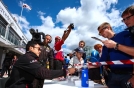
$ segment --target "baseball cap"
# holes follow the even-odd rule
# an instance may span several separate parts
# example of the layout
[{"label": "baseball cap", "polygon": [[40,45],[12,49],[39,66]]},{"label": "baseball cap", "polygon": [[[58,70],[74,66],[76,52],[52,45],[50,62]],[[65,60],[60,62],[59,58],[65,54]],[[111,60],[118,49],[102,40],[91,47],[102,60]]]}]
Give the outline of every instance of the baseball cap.
[{"label": "baseball cap", "polygon": [[76,48],[74,51],[82,53],[84,53],[84,50],[81,48]]}]

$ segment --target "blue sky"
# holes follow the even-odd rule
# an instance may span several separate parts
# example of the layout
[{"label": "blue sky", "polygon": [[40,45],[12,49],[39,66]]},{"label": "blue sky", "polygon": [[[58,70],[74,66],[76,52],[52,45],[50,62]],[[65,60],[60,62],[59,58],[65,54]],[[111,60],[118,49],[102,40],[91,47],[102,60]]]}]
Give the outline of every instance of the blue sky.
[{"label": "blue sky", "polygon": [[[28,4],[32,9],[31,11],[26,11],[24,10],[22,15],[25,16],[30,23],[30,25],[40,25],[42,24],[39,18],[38,19],[37,11],[41,11],[45,13],[45,16],[51,16],[53,19],[53,21],[56,21],[56,16],[59,12],[61,10],[66,8],[67,7],[79,7],[80,5],[80,1],[78,0],[38,0],[40,1],[36,0],[13,0],[15,1],[11,0],[3,0],[3,2],[7,5],[9,10],[11,13],[15,13],[19,15],[21,12],[20,2],[23,2]],[[33,19],[34,18],[36,19]],[[34,21],[35,20],[37,21]]]},{"label": "blue sky", "polygon": [[70,50],[75,48],[78,46],[78,42],[83,39],[86,43],[86,45],[92,46],[97,43],[101,43],[90,38],[92,36],[94,36],[102,38],[102,37],[98,35],[97,28],[102,22],[109,22],[112,26],[115,32],[119,32],[123,30],[124,30],[125,26],[124,23],[121,22],[121,18],[120,16],[123,10],[134,3],[134,0],[3,0],[4,4],[8,7],[8,9],[11,13],[17,20],[18,22],[20,21],[21,7],[22,3],[25,3],[29,5],[32,9],[30,11],[24,8],[23,11],[21,19],[21,23],[19,23],[19,24],[22,29],[22,30],[28,38],[29,40],[31,39],[31,35],[29,32],[29,30],[31,27],[37,29],[41,32],[43,32],[46,34],[51,34],[53,38],[53,41],[51,45],[52,47],[54,43],[54,37],[58,35],[61,36],[62,36],[63,32],[67,27],[70,23],[74,23],[75,27],[75,30],[72,30],[72,31],[65,43],[64,47],[66,47],[65,51],[69,52]]}]

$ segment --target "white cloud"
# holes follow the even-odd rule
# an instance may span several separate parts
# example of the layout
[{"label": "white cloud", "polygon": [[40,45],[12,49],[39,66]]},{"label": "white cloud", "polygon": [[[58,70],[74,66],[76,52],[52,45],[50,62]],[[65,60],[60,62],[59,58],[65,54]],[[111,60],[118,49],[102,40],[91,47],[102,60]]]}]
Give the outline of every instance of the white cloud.
[{"label": "white cloud", "polygon": [[[121,26],[123,25],[120,20],[121,20],[120,13],[120,11],[115,9],[114,5],[117,4],[117,0],[85,0],[81,0],[81,7],[77,8],[65,8],[65,9],[60,11],[57,16],[57,21],[62,23],[65,24],[72,22],[74,23],[77,30],[71,32],[70,36],[69,37],[65,43],[66,43],[68,48],[70,48],[78,46],[78,42],[81,40],[82,40],[86,41],[86,45],[88,45],[92,46],[96,43],[99,43],[89,37],[94,36],[100,37],[98,35],[97,29],[98,25],[99,25],[103,22],[109,22],[112,26],[116,27]],[[112,6],[114,7],[111,7]]]},{"label": "white cloud", "polygon": [[40,15],[45,15],[45,13],[41,11],[36,12]]},{"label": "white cloud", "polygon": [[[58,12],[56,22],[57,23],[53,22],[52,17],[48,16],[45,17],[44,14],[46,13],[39,11],[38,13],[42,22],[42,25],[31,26],[34,27],[32,28],[39,29],[39,31],[44,32],[44,33],[52,35],[53,39],[51,46],[53,46],[54,42],[54,37],[58,35],[59,36],[61,37],[64,31],[70,23],[74,23],[75,29],[76,30],[72,30],[69,36],[65,42],[67,49],[63,49],[68,52],[72,49],[76,48],[78,46],[78,42],[81,40],[84,40],[86,43],[86,45],[92,46],[96,43],[101,43],[97,41],[90,38],[92,36],[103,38],[98,35],[98,33],[97,28],[100,24],[104,22],[108,22],[115,28],[125,25],[121,22],[120,12],[115,6],[118,2],[118,0],[80,0],[81,6],[77,8],[75,7],[71,8],[69,7],[64,9]],[[24,25],[21,25],[23,29],[30,28],[29,24],[26,19],[26,18],[22,17],[24,18],[21,19]],[[62,28],[55,26],[58,22],[61,22],[63,24]],[[26,35],[29,39],[30,34],[28,31],[26,34]]]}]

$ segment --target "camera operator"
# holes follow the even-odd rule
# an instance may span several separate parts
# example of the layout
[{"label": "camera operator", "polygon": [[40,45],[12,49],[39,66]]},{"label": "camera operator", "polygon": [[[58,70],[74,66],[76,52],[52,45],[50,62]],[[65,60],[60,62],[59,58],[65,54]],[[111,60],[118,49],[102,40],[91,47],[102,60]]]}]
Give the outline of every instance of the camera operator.
[{"label": "camera operator", "polygon": [[[43,64],[44,68],[51,69],[53,69],[53,65],[54,55],[53,49],[47,44],[51,43],[52,39],[51,35],[47,34],[46,33],[44,40],[42,44],[40,44],[42,49],[41,48],[41,53],[38,60],[41,64],[42,66]],[[43,80],[39,79],[41,80],[37,79],[35,79],[33,83],[34,88],[43,88],[44,80],[43,78]]]},{"label": "camera operator", "polygon": [[[134,52],[133,54],[134,48],[134,41],[133,36],[134,34],[132,34],[132,29],[129,28],[130,27],[134,26],[134,5],[128,7],[122,14],[123,21],[126,25],[127,26],[129,31],[126,30],[116,34],[113,32],[111,27],[108,23],[104,23],[99,26],[98,29],[100,35],[106,38],[108,38],[109,39],[101,42],[105,45],[102,51],[102,55],[100,59],[100,61],[104,61],[123,60],[128,60],[133,58],[134,56]],[[122,65],[110,65],[110,68],[111,72],[112,73],[108,74],[108,84],[107,84],[109,88],[134,88],[134,68],[133,64],[128,65],[124,64]],[[125,85],[128,84],[130,85]]]},{"label": "camera operator", "polygon": [[[33,88],[33,87],[32,83],[35,78],[40,79],[51,79],[62,76],[66,76],[66,70],[62,69],[64,70],[52,70],[46,69],[42,66],[40,64],[37,60],[38,59],[41,52],[41,48],[39,44],[37,42],[33,41],[29,41],[27,45],[26,44],[26,48],[28,51],[18,59],[14,65],[14,67],[11,74],[10,78],[8,80],[5,85],[6,88]],[[74,73],[75,71],[75,70],[73,67],[72,69],[68,71],[71,73]]]},{"label": "camera operator", "polygon": [[69,35],[71,31],[72,28],[73,30],[74,26],[75,25],[71,24],[68,26],[68,30],[65,30],[63,35],[61,39],[59,36],[55,37],[55,41],[54,50],[55,59],[54,60],[54,69],[57,70],[61,70],[62,68],[63,62],[64,64],[64,59],[63,52],[61,48],[61,46],[62,46]]},{"label": "camera operator", "polygon": [[[52,69],[53,69],[53,65],[54,55],[53,49],[48,45],[51,43],[52,39],[51,35],[47,34],[46,33],[44,40],[42,44],[40,44],[42,49],[41,52],[40,57],[39,55],[39,60],[44,67],[45,65],[45,68]],[[47,62],[49,62],[49,66],[47,66]]]}]

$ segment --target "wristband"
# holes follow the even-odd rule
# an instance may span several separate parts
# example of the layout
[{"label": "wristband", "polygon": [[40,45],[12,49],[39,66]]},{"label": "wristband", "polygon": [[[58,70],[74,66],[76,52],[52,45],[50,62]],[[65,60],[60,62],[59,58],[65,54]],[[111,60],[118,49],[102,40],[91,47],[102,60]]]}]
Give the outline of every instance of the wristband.
[{"label": "wristband", "polygon": [[115,50],[119,50],[118,49],[119,44],[117,42],[116,45],[114,48]]}]

